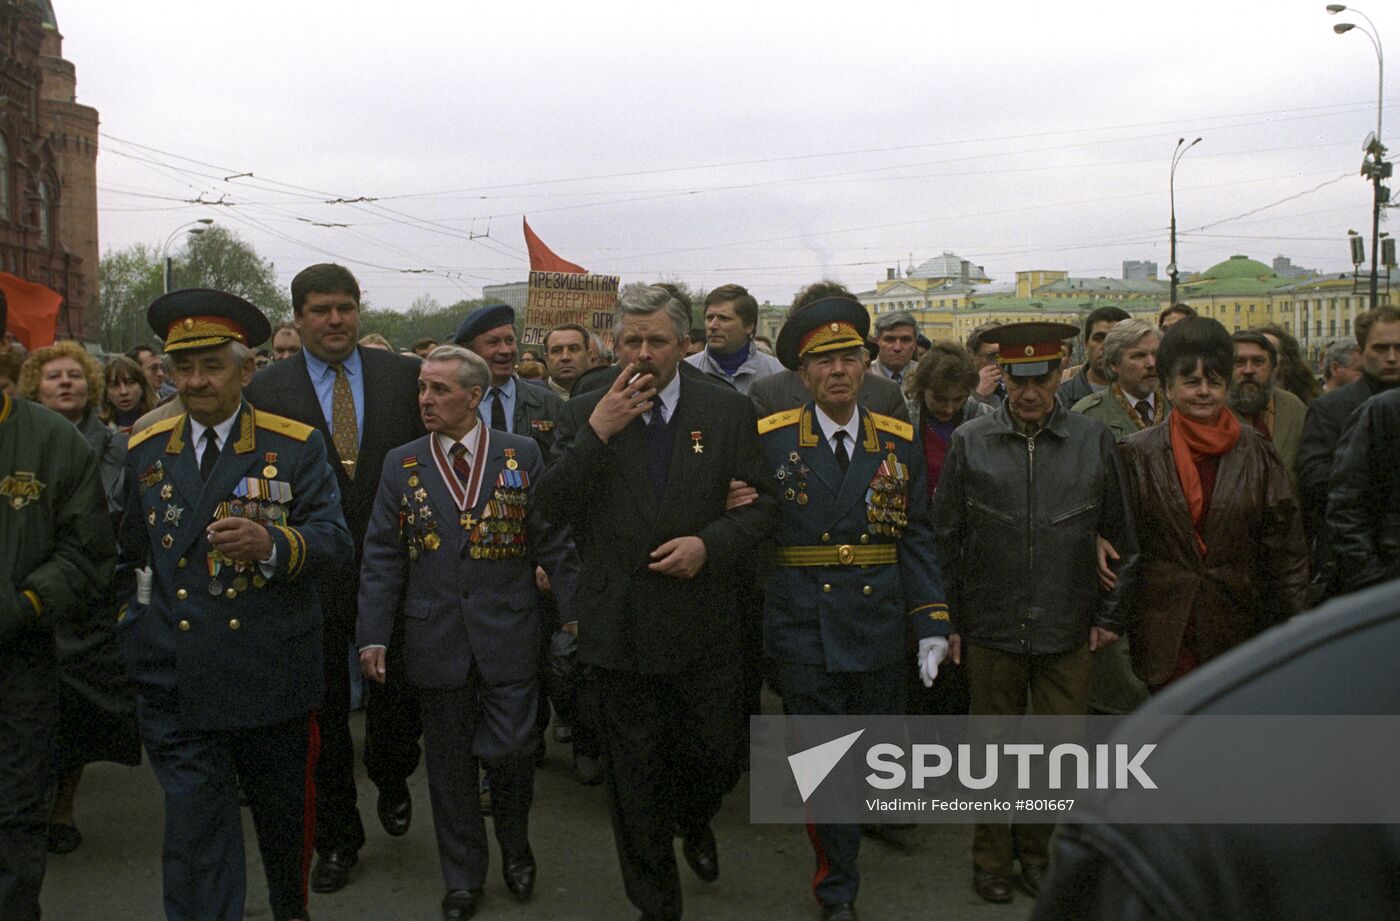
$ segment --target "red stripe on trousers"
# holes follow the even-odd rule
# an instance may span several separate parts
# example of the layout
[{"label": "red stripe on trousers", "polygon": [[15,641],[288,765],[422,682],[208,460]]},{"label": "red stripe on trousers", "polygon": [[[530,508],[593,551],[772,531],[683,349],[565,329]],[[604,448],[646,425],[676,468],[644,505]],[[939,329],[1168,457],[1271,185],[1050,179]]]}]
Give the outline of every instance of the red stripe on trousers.
[{"label": "red stripe on trousers", "polygon": [[308,882],[312,856],[314,851],[316,812],[315,804],[316,798],[314,774],[320,748],[320,734],[317,709],[313,709],[309,716],[309,723],[307,756],[305,768],[305,785],[303,815],[303,861],[301,879],[302,904],[306,905],[308,898]]}]

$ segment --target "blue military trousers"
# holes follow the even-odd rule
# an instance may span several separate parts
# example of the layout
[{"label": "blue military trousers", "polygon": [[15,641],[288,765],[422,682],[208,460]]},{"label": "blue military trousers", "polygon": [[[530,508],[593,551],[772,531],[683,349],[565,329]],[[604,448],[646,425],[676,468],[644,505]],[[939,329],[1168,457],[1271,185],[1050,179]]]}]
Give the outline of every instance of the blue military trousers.
[{"label": "blue military trousers", "polygon": [[267,879],[272,911],[276,921],[306,917],[306,872],[314,829],[314,791],[310,789],[316,746],[311,734],[312,715],[275,725],[229,730],[192,730],[181,726],[175,692],[143,685],[138,696],[138,716],[142,740],[166,799],[163,862],[164,903],[167,921],[243,921],[246,892],[246,868],[238,790],[240,784],[248,799]]}]

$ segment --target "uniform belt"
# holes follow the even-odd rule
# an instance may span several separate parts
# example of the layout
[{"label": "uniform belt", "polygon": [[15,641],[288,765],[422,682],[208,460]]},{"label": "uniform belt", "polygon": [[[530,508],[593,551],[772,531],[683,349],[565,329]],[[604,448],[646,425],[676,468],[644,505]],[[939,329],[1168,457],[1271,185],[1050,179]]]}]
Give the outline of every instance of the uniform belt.
[{"label": "uniform belt", "polygon": [[897,548],[894,544],[866,545],[848,545],[781,547],[776,549],[775,562],[780,565],[797,567],[837,565],[882,565],[897,563]]}]

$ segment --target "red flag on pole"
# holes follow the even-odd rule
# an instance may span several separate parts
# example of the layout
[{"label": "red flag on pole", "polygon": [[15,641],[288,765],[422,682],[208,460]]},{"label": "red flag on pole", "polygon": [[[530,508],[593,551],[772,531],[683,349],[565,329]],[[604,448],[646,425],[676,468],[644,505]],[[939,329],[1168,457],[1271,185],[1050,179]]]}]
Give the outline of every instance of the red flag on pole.
[{"label": "red flag on pole", "polygon": [[24,280],[12,274],[0,272],[0,289],[5,293],[8,309],[7,331],[11,333],[30,351],[52,345],[55,340],[57,314],[63,302],[63,296],[44,286]]},{"label": "red flag on pole", "polygon": [[523,219],[524,234],[529,254],[531,271],[587,274],[587,270],[582,267],[561,258],[539,239],[528,224],[528,220]]}]

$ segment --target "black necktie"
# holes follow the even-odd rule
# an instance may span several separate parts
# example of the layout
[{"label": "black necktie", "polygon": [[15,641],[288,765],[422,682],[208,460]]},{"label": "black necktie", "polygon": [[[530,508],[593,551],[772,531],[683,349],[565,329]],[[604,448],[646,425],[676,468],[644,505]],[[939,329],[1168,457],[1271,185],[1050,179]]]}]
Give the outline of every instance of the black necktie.
[{"label": "black necktie", "polygon": [[1135,408],[1142,421],[1144,426],[1151,426],[1153,423],[1153,413],[1150,404],[1145,400],[1140,400],[1136,403]]},{"label": "black necktie", "polygon": [[844,430],[839,430],[832,435],[836,440],[835,456],[840,467],[843,473],[847,472],[850,462],[850,457],[845,442],[848,433]]},{"label": "black necktie", "polygon": [[502,431],[508,431],[500,388],[494,386],[491,390],[492,403],[490,427]]},{"label": "black necktie", "polygon": [[651,411],[651,418],[643,430],[644,441],[647,453],[647,467],[655,498],[659,501],[664,494],[669,474],[669,465],[671,445],[664,415],[665,408],[662,399],[658,395],[652,398],[654,405]]},{"label": "black necktie", "polygon": [[214,428],[207,428],[203,436],[204,446],[199,468],[201,479],[207,481],[217,461],[218,455],[217,436]]}]

